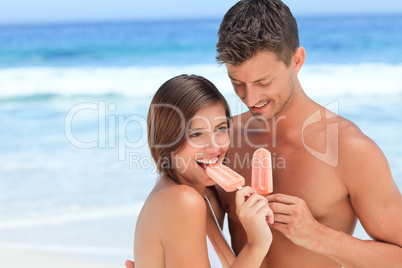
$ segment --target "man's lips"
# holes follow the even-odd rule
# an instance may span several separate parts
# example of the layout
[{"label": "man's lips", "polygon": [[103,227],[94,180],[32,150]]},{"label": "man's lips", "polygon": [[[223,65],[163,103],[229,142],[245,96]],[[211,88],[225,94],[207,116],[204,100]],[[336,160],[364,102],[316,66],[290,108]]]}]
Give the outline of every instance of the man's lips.
[{"label": "man's lips", "polygon": [[249,107],[249,110],[250,108],[253,112],[257,113],[261,112],[266,109],[268,105],[269,105],[271,101],[266,101],[268,102],[264,103],[252,106],[253,107]]}]

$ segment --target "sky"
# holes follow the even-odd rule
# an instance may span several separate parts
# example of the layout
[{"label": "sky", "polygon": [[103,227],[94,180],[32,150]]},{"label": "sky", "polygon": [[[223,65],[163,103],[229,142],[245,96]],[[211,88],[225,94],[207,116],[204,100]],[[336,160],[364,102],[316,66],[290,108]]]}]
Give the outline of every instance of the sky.
[{"label": "sky", "polygon": [[[184,0],[72,0],[66,1],[44,0],[11,0],[13,1],[2,0],[0,3],[0,24],[56,22],[77,21],[92,21],[162,19],[199,18],[221,18],[228,9],[238,1],[236,0],[200,0],[196,1]],[[322,1],[314,0],[283,0],[290,8],[296,17],[297,15],[352,14],[383,13],[397,13],[402,14],[402,0],[342,0],[332,1],[326,0]]]}]

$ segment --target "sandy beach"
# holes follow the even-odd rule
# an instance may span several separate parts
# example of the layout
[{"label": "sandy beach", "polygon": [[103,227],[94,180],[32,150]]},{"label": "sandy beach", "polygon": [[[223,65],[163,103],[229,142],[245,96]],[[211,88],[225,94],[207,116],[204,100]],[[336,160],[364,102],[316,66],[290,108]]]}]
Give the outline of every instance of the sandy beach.
[{"label": "sandy beach", "polygon": [[47,254],[39,252],[19,250],[6,250],[2,249],[4,250],[0,250],[0,267],[15,268],[35,267],[46,268],[56,267],[63,268],[79,267],[92,268],[111,268],[124,267],[124,262],[122,262],[120,266],[119,264],[95,262],[71,258],[68,258],[64,256],[55,255],[51,254]]}]

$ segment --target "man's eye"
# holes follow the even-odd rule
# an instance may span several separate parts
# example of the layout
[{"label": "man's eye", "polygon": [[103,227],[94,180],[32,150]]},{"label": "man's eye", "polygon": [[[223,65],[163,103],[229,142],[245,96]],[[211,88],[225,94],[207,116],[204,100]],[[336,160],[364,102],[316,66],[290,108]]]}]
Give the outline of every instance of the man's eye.
[{"label": "man's eye", "polygon": [[236,83],[233,81],[232,80],[232,85],[236,87],[241,86],[241,83]]}]

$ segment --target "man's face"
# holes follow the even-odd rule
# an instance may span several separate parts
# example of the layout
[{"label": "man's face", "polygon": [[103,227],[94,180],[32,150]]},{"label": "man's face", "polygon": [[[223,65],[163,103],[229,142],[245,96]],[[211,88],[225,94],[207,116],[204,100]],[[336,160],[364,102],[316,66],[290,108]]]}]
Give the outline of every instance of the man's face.
[{"label": "man's face", "polygon": [[284,62],[278,60],[276,55],[271,52],[259,52],[251,59],[237,66],[226,64],[228,74],[236,93],[249,109],[253,116],[257,119],[264,120],[268,120],[286,110],[293,93],[294,87],[294,76],[292,68],[286,66]]}]

